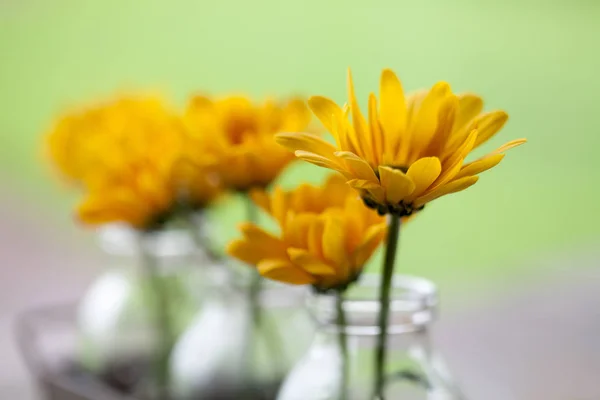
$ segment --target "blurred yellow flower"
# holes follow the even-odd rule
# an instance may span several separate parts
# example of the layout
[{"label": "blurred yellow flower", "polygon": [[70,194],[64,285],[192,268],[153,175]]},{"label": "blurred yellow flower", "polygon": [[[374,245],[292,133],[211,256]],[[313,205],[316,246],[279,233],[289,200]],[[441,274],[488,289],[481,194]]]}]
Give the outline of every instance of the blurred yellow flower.
[{"label": "blurred yellow flower", "polygon": [[369,208],[364,207],[360,199],[340,176],[332,176],[321,188],[305,184],[292,191],[286,192],[277,187],[270,196],[262,192],[252,193],[253,199],[279,223],[280,235],[273,235],[251,223],[244,223],[240,228],[244,238],[232,242],[228,247],[228,253],[234,257],[256,266],[259,273],[267,278],[291,284],[311,284],[318,290],[322,291],[343,289],[358,278],[363,268],[384,237],[387,225],[385,219]]},{"label": "blurred yellow flower", "polygon": [[163,104],[159,99],[140,97],[123,97],[68,115],[61,119],[49,137],[50,152],[53,160],[64,176],[84,187],[86,196],[76,211],[81,222],[92,225],[113,222],[123,222],[140,229],[154,229],[183,207],[197,209],[207,206],[220,192],[219,183],[212,172],[186,158],[185,150],[189,147],[189,139],[182,118]]},{"label": "blurred yellow flower", "polygon": [[262,104],[254,104],[247,98],[234,96],[216,100],[201,96],[195,96],[190,100],[185,115],[185,120],[191,136],[198,145],[189,149],[191,158],[199,157],[206,163],[208,153],[212,158],[212,166],[216,169],[226,188],[239,191],[246,191],[250,189],[269,185],[294,158],[290,153],[275,142],[274,137],[275,133],[302,131],[306,129],[311,119],[311,114],[303,100],[295,99],[281,105],[269,100]]},{"label": "blurred yellow flower", "polygon": [[138,140],[152,142],[147,145],[161,147],[163,142],[153,140],[157,132],[181,131],[181,122],[177,122],[175,115],[168,110],[158,98],[126,96],[91,106],[82,108],[64,116],[59,120],[47,137],[47,144],[51,160],[64,177],[73,182],[80,185],[84,184],[89,173],[113,164],[123,157],[132,157],[131,151],[146,151],[141,147],[137,147],[133,144],[129,145],[128,141]]},{"label": "blurred yellow flower", "polygon": [[416,93],[405,98],[401,83],[393,71],[386,69],[381,73],[379,103],[373,93],[369,95],[367,120],[362,114],[356,99],[351,74],[348,70],[348,90],[349,106],[341,108],[328,98],[316,96],[309,99],[309,107],[337,141],[335,146],[309,133],[285,133],[277,136],[278,142],[295,152],[296,156],[311,163],[340,172],[359,193],[367,206],[377,209],[380,214],[390,213],[399,216],[406,216],[423,208],[425,204],[441,196],[466,189],[478,180],[478,174],[495,166],[502,160],[505,151],[524,143],[525,139],[513,140],[477,160],[465,164],[465,159],[471,151],[487,141],[499,131],[508,119],[508,115],[503,111],[482,112],[483,102],[478,96],[471,94],[454,95],[446,82],[437,83],[429,90]]}]

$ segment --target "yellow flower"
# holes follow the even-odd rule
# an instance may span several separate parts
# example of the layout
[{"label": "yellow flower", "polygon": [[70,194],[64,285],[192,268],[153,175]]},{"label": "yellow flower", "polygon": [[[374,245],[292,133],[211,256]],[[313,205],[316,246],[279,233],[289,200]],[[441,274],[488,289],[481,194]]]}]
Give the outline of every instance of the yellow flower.
[{"label": "yellow flower", "polygon": [[[84,185],[89,173],[105,166],[110,165],[124,155],[115,153],[119,151],[131,152],[126,143],[135,137],[139,140],[153,140],[153,135],[159,131],[173,131],[176,118],[165,107],[158,98],[129,96],[116,99],[89,107],[85,107],[66,115],[60,119],[48,136],[47,141],[49,153],[52,161],[64,177],[78,185]],[[119,146],[114,145],[118,142],[124,142]],[[157,147],[162,144],[157,142]]]},{"label": "yellow flower", "polygon": [[230,255],[255,266],[260,274],[268,278],[290,284],[312,284],[317,290],[324,291],[333,289],[341,290],[358,278],[365,264],[385,236],[386,226],[385,219],[372,210],[364,207],[360,199],[341,177],[333,176],[321,188],[305,184],[292,191],[286,192],[277,187],[271,195],[261,193],[252,195],[256,202],[276,220],[280,229],[280,235],[274,235],[250,223],[243,224],[240,228],[244,238],[233,242],[227,247]]},{"label": "yellow flower", "polygon": [[423,208],[425,204],[442,196],[466,189],[478,180],[478,174],[495,166],[502,160],[505,151],[524,143],[525,139],[513,140],[477,160],[465,164],[465,159],[471,151],[487,141],[502,128],[509,116],[503,111],[482,112],[483,102],[478,96],[470,94],[454,95],[446,82],[437,83],[428,91],[419,92],[405,98],[401,83],[393,71],[387,69],[382,72],[380,84],[379,109],[375,94],[370,95],[368,103],[368,118],[364,117],[358,105],[350,72],[348,72],[348,87],[349,107],[340,108],[331,100],[324,97],[312,97],[309,101],[309,107],[336,139],[336,146],[308,133],[287,133],[278,135],[278,142],[295,152],[296,156],[311,163],[338,171],[347,179],[349,185],[359,192],[367,206],[377,209],[380,214],[389,213],[400,216],[406,216]]},{"label": "yellow flower", "polygon": [[131,159],[126,161],[120,168],[113,170],[109,173],[103,172],[95,176],[83,202],[78,206],[77,213],[81,222],[91,225],[95,225],[116,222],[126,223],[141,230],[147,230],[158,227],[168,219],[175,206],[177,197],[177,189],[172,185],[171,171],[160,167],[150,159],[143,159],[135,160]]},{"label": "yellow flower", "polygon": [[50,153],[54,162],[65,177],[84,187],[86,196],[77,209],[78,219],[87,224],[102,224],[112,222],[124,222],[140,229],[152,229],[159,226],[182,207],[197,209],[206,207],[220,192],[219,182],[214,177],[214,173],[186,158],[186,150],[190,144],[182,117],[165,106],[161,100],[155,98],[135,97],[123,97],[77,111],[62,118],[49,136]]},{"label": "yellow flower", "polygon": [[276,133],[306,130],[311,118],[310,112],[302,100],[294,99],[282,105],[267,100],[264,104],[254,104],[246,97],[230,97],[214,100],[201,96],[195,96],[190,101],[184,117],[192,138],[198,143],[195,148],[190,149],[190,155],[192,159],[199,157],[205,162],[207,153],[213,156],[212,165],[218,173],[225,187],[235,190],[242,191],[269,185],[295,157],[276,143],[274,137]]}]

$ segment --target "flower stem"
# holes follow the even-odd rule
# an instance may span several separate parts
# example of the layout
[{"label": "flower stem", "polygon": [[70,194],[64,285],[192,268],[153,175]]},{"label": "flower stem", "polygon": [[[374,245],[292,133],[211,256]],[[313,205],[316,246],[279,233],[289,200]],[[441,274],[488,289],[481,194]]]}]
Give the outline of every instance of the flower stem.
[{"label": "flower stem", "polygon": [[[259,299],[262,283],[262,278],[257,270],[254,270],[251,280],[248,294],[250,303],[253,323],[256,328],[260,325],[261,311],[259,303]],[[249,196],[245,194],[246,212],[246,220],[252,223],[256,223],[256,207]]]},{"label": "flower stem", "polygon": [[391,215],[391,220],[388,232],[380,291],[380,310],[378,319],[379,333],[376,351],[375,370],[375,397],[380,400],[384,400],[385,370],[387,343],[387,339],[389,316],[390,293],[394,270],[394,266],[399,235],[401,220],[399,216]]},{"label": "flower stem", "polygon": [[169,400],[170,396],[170,379],[168,365],[173,343],[173,328],[171,325],[171,319],[169,315],[169,298],[168,289],[163,278],[159,275],[156,257],[149,251],[146,234],[142,233],[140,236],[139,244],[142,268],[151,286],[152,305],[153,307],[155,330],[157,337],[158,345],[154,367],[156,390],[158,400]]},{"label": "flower stem", "polygon": [[349,363],[346,326],[347,325],[345,312],[343,308],[343,302],[344,300],[342,291],[338,291],[336,295],[337,324],[339,345],[342,358],[341,365],[340,395],[339,400],[347,400],[348,396],[348,379]]}]

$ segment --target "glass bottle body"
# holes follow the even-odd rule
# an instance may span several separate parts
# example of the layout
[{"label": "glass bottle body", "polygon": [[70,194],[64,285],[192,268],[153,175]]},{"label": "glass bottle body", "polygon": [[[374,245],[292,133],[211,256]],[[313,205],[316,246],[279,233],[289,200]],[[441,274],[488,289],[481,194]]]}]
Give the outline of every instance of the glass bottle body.
[{"label": "glass bottle body", "polygon": [[179,339],[171,356],[170,365],[174,394],[181,399],[224,399],[270,400],[274,399],[283,378],[307,348],[313,333],[313,325],[304,308],[305,289],[261,281],[261,287],[254,305],[249,291],[254,277],[236,274],[225,265],[213,265],[205,270],[206,278],[203,288],[202,307],[187,329]]},{"label": "glass bottle body", "polygon": [[[340,305],[335,296],[315,294],[309,301],[309,307],[318,327],[312,344],[308,351],[287,377],[276,400],[393,400],[397,399],[464,400],[463,395],[446,368],[444,362],[434,349],[430,337],[431,325],[436,314],[437,294],[435,287],[431,282],[418,278],[399,276],[394,280],[394,296],[390,304],[390,323],[388,327],[388,344],[384,367],[385,375],[384,399],[375,396],[375,366],[379,329],[377,323],[379,304],[377,300],[378,291],[376,284],[378,277],[365,276],[363,282],[347,292]],[[338,315],[339,308],[344,312],[346,325],[340,325]]]},{"label": "glass bottle body", "polygon": [[[200,278],[193,260],[197,250],[184,229],[171,229],[155,233],[141,239],[137,231],[122,225],[106,225],[99,230],[99,245],[107,256],[106,270],[94,280],[79,303],[76,316],[79,335],[79,357],[85,368],[98,373],[106,373],[108,369],[136,363],[147,363],[152,357],[157,341],[153,310],[154,297],[152,280],[157,279],[166,290],[169,298],[169,324],[173,329],[175,335],[182,331],[198,308],[198,299],[192,288],[198,283]],[[156,262],[156,276],[151,277],[141,268],[139,240],[143,240]]]}]

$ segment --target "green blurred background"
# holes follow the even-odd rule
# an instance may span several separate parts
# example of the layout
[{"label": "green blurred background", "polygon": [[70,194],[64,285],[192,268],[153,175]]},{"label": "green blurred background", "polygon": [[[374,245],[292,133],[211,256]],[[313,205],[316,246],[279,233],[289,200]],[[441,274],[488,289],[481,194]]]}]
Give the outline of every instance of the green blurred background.
[{"label": "green blurred background", "polygon": [[[487,109],[504,108],[512,116],[507,126],[485,151],[514,138],[527,137],[530,143],[509,153],[499,168],[484,174],[476,187],[432,203],[422,215],[402,232],[400,270],[429,277],[453,289],[497,288],[497,282],[538,281],[544,273],[538,261],[576,253],[597,243],[600,231],[598,202],[600,171],[594,158],[600,145],[600,126],[597,113],[600,89],[600,1],[560,1],[512,0],[497,2],[468,0],[452,1],[442,0],[420,1],[260,0],[254,1],[134,0],[1,0],[0,7],[0,175],[3,185],[1,202],[11,203],[13,222],[33,217],[56,233],[73,226],[70,209],[76,198],[57,183],[42,161],[41,140],[55,117],[68,107],[123,91],[143,90],[162,93],[179,106],[191,92],[206,91],[217,94],[243,91],[257,97],[320,94],[345,102],[345,68],[352,67],[358,92],[364,106],[369,91],[376,90],[380,69],[391,66],[410,90],[428,86],[439,80],[448,80],[456,91],[473,91],[485,97]],[[308,176],[317,181],[324,171],[305,165],[296,165],[284,177],[288,186]]]}]

